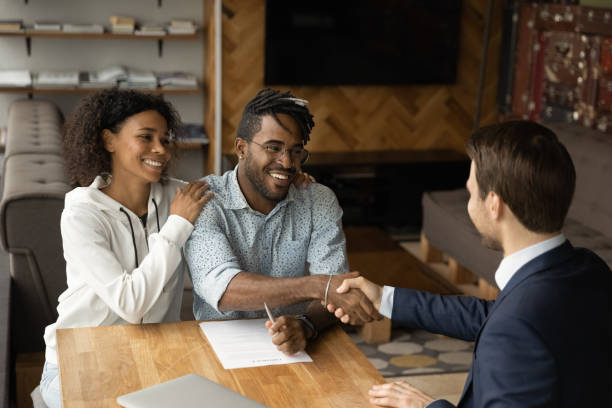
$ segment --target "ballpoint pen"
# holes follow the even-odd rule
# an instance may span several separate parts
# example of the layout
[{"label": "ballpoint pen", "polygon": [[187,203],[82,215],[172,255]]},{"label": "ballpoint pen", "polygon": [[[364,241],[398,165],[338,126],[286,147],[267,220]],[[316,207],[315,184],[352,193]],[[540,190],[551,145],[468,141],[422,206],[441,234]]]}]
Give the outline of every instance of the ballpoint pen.
[{"label": "ballpoint pen", "polygon": [[269,320],[273,323],[275,322],[275,320],[271,312],[271,311],[265,302],[264,301],[264,306],[268,316]]}]

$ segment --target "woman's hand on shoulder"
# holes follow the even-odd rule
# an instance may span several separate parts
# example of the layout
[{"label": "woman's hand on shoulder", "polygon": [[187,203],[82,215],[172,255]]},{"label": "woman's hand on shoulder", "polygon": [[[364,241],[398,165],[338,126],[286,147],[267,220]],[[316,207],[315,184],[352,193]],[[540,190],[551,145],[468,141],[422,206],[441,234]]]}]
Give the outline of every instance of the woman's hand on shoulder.
[{"label": "woman's hand on shoulder", "polygon": [[194,224],[204,205],[212,198],[213,194],[212,192],[206,192],[210,185],[204,181],[194,181],[189,183],[183,188],[177,187],[177,192],[170,206],[170,214],[178,215],[184,218],[193,224]]},{"label": "woman's hand on shoulder", "polygon": [[303,172],[299,172],[295,178],[293,182],[293,184],[297,187],[301,187],[305,188],[312,183],[316,183],[316,181],[314,177],[307,173]]}]

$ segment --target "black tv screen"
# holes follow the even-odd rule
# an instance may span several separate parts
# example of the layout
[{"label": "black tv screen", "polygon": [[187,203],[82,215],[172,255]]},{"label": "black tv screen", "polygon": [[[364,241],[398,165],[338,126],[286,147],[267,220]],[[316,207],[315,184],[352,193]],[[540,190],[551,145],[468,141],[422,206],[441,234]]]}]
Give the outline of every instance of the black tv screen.
[{"label": "black tv screen", "polygon": [[280,0],[266,0],[265,47],[265,84],[272,85],[397,85],[420,84],[447,84],[455,82],[458,53],[461,6],[461,0],[312,0],[302,1]]}]

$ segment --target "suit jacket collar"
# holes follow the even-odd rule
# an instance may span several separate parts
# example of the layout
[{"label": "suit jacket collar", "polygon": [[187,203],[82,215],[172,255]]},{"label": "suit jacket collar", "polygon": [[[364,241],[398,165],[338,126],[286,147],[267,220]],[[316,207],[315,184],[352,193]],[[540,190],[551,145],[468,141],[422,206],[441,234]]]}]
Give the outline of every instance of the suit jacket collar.
[{"label": "suit jacket collar", "polygon": [[565,262],[573,255],[573,247],[567,239],[564,243],[557,247],[540,255],[528,262],[520,268],[510,280],[504,289],[500,293],[491,312],[492,313],[500,302],[504,298],[516,287],[527,278],[541,271],[549,269]]},{"label": "suit jacket collar", "polygon": [[567,239],[564,243],[538,256],[525,264],[517,271],[497,297],[491,310],[488,314],[479,331],[475,339],[476,344],[485,325],[495,311],[503,301],[514,289],[531,276],[565,262],[573,255],[573,247]]}]

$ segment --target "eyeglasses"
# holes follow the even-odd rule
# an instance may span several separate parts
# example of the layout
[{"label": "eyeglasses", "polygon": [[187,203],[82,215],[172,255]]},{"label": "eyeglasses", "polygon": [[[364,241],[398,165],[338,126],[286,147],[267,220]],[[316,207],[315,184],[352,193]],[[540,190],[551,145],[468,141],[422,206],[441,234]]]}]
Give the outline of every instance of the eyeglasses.
[{"label": "eyeglasses", "polygon": [[284,148],[282,145],[276,144],[269,144],[263,145],[253,141],[249,141],[263,148],[270,157],[275,160],[279,160],[284,157],[285,153],[289,152],[290,158],[292,162],[298,162],[298,160],[302,166],[308,160],[309,156],[309,151],[301,147],[295,147],[288,149]]}]

